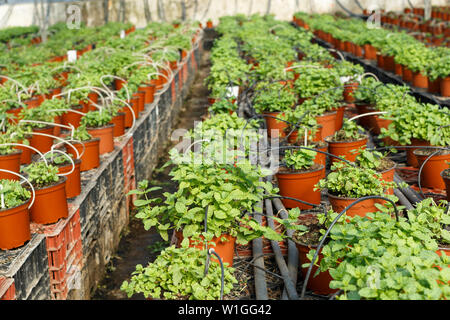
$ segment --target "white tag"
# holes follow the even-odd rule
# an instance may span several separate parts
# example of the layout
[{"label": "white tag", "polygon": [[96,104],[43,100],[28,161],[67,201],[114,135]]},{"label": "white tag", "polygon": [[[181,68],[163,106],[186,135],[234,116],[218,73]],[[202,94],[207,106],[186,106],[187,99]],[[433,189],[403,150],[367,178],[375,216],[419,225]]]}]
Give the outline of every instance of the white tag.
[{"label": "white tag", "polygon": [[120,32],[120,38],[123,39],[125,38],[125,32],[126,31],[122,30]]},{"label": "white tag", "polygon": [[346,76],[342,76],[344,77],[340,77],[340,79],[341,83],[345,83],[349,81],[351,78],[352,77]]},{"label": "white tag", "polygon": [[77,50],[68,50],[67,53],[67,58],[68,62],[75,62],[77,59]]},{"label": "white tag", "polygon": [[227,92],[226,97],[229,98],[237,98],[239,94],[239,86],[230,86],[232,87],[227,87]]}]

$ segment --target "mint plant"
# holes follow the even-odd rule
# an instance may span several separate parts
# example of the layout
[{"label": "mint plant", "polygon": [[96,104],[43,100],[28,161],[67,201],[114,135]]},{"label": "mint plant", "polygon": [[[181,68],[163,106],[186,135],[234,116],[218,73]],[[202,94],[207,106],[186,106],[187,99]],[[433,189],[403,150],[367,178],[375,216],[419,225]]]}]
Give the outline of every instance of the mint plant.
[{"label": "mint plant", "polygon": [[91,128],[97,128],[105,126],[109,124],[112,119],[112,117],[110,113],[106,110],[102,110],[100,111],[91,111],[85,114],[86,115],[81,118],[81,125],[84,126]]},{"label": "mint plant", "polygon": [[59,181],[58,172],[58,168],[50,164],[48,165],[44,162],[34,162],[23,168],[23,170],[27,175],[28,179],[34,186],[38,188],[42,188],[51,185],[51,184]]},{"label": "mint plant", "polygon": [[13,208],[22,204],[28,200],[31,196],[31,192],[22,186],[19,181],[4,179],[2,180],[0,180],[0,194],[3,200],[2,205],[5,206],[0,206],[0,210]]},{"label": "mint plant", "polygon": [[[318,153],[312,150],[302,149],[295,149],[291,150],[285,150],[285,156],[284,160],[287,167],[292,170],[303,170],[311,168],[314,164],[314,160],[317,154]],[[307,146],[305,147],[314,148],[311,146]]]}]

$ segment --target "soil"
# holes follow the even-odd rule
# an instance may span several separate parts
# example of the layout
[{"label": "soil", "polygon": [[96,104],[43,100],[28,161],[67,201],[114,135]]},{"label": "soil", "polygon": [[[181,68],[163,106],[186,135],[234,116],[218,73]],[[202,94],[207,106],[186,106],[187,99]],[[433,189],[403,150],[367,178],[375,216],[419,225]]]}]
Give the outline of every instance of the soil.
[{"label": "soil", "polygon": [[312,166],[306,169],[294,170],[291,169],[283,166],[280,166],[278,170],[278,173],[287,173],[291,174],[300,173],[306,173],[315,171],[319,169],[323,166],[322,165],[314,163]]},{"label": "soil", "polygon": [[367,135],[359,134],[357,136],[349,138],[345,137],[344,133],[341,129],[340,131],[336,132],[336,134],[329,138],[328,141],[335,142],[355,142],[367,138]]},{"label": "soil", "polygon": [[[147,265],[155,260],[161,250],[168,246],[170,242],[165,242],[153,228],[147,231],[144,229],[142,220],[133,217],[136,213],[134,212],[130,214],[130,221],[121,238],[118,249],[106,269],[104,278],[99,284],[96,291],[92,295],[92,300],[114,300],[119,299],[146,300],[142,294],[137,294],[128,299],[125,292],[119,289],[124,280],[129,280],[137,264]],[[207,98],[209,93],[203,83],[204,79],[209,73],[210,66],[209,59],[209,53],[205,51],[197,74],[190,92],[183,105],[177,123],[173,129],[190,129],[194,127],[194,121],[198,121],[206,113],[208,102]],[[153,173],[151,178],[148,179],[152,185],[156,185],[163,188],[152,193],[152,197],[159,197],[164,198],[162,194],[165,192],[175,192],[178,186],[177,183],[172,181],[169,173],[173,166],[169,166],[163,170],[159,169],[169,160],[169,156],[168,152],[177,142],[168,142],[168,144],[161,154],[160,160]]]},{"label": "soil", "polygon": [[305,226],[308,228],[308,232],[302,235],[297,235],[299,234],[294,232],[293,239],[297,242],[308,245],[318,245],[321,234],[320,231],[322,227],[319,223],[317,216],[314,214],[308,214],[304,215],[302,214],[299,219],[300,220],[300,224]]},{"label": "soil", "polygon": [[443,171],[443,176],[450,179],[450,169],[447,169]]},{"label": "soil", "polygon": [[[429,156],[439,150],[437,149],[427,148],[425,149],[416,149],[414,152],[420,155],[422,155]],[[450,154],[450,150],[441,150],[435,155],[445,155]]]},{"label": "soil", "polygon": [[390,169],[395,166],[396,163],[393,161],[387,158],[382,158],[381,161],[380,165],[376,169],[377,172],[383,172]]}]

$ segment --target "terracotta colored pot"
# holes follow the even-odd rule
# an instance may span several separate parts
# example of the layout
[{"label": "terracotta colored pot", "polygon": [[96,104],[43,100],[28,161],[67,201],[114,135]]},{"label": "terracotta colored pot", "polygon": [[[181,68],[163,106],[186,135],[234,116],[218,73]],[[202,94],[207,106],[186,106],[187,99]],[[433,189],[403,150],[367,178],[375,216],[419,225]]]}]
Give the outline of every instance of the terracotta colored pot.
[{"label": "terracotta colored pot", "polygon": [[441,80],[438,78],[433,81],[429,80],[428,85],[428,92],[439,95],[440,93],[440,86]]},{"label": "terracotta colored pot", "polygon": [[394,70],[395,74],[401,77],[403,76],[403,69],[401,64],[395,63],[394,66]]},{"label": "terracotta colored pot", "polygon": [[[430,158],[425,164],[422,169],[421,176],[421,186],[434,189],[434,188],[444,190],[446,186],[441,176],[441,172],[448,168],[448,164],[446,164],[450,162],[450,154],[436,155]],[[429,156],[430,155],[424,155],[419,153],[420,149],[415,149],[414,154],[418,161],[419,167],[422,165]]]},{"label": "terracotta colored pot", "polygon": [[450,169],[447,169],[441,172],[441,176],[444,182],[446,187],[447,201],[450,201]]},{"label": "terracotta colored pot", "polygon": [[[362,103],[356,103],[354,104],[358,114],[360,115],[372,112],[376,109],[370,104],[364,103],[360,102]],[[371,130],[372,126],[371,128],[370,116],[366,116],[357,119],[358,124],[368,130]]]},{"label": "terracotta colored pot", "polygon": [[41,101],[36,97],[34,97],[29,99],[25,101],[22,102],[25,103],[28,107],[29,108],[35,108],[39,106]]},{"label": "terracotta colored pot", "polygon": [[207,21],[206,25],[208,29],[209,27],[210,29],[213,28],[213,24],[212,21]]},{"label": "terracotta colored pot", "polygon": [[332,111],[334,112],[329,112],[317,117],[316,118],[317,123],[322,126],[322,141],[325,137],[333,135],[336,131],[336,124],[337,120],[336,119],[337,115],[337,111]]},{"label": "terracotta colored pot", "polygon": [[[214,248],[215,252],[220,256],[223,263],[228,263],[228,267],[232,267],[233,263],[234,251],[236,238],[231,236],[227,234],[224,234],[220,237],[213,237],[209,243],[213,243],[216,245],[209,244],[208,247],[210,248]],[[191,239],[189,246],[195,248],[202,250],[205,248],[203,242],[198,242],[196,243]],[[184,238],[182,231],[175,231],[175,235],[177,239],[177,247],[179,247]],[[211,255],[211,260],[218,262],[217,258]],[[225,237],[228,241],[221,242],[221,237]],[[204,239],[204,236],[200,236],[201,239]]]},{"label": "terracotta colored pot", "polygon": [[[283,196],[291,197],[314,204],[320,204],[321,198],[320,190],[314,191],[314,187],[322,177],[325,170],[325,168],[322,164],[319,168],[309,172],[278,172],[276,175],[278,182],[278,186],[280,190],[280,195]],[[313,207],[293,200],[285,199],[281,199],[281,200],[286,208],[300,208],[301,210],[306,209],[310,209]]]},{"label": "terracotta colored pot", "polygon": [[114,138],[113,133],[115,124],[110,124],[105,126],[97,128],[87,128],[88,133],[93,137],[97,137],[100,138],[99,149],[99,151],[100,155],[111,152],[114,150]]},{"label": "terracotta colored pot", "polygon": [[394,57],[392,56],[384,56],[384,69],[387,71],[394,72],[395,70],[395,64]]},{"label": "terracotta colored pot", "polygon": [[14,115],[14,119],[8,119],[8,122],[12,124],[17,122],[23,118],[19,115],[23,109],[23,107],[18,107],[16,108],[8,109],[6,112],[6,113]]},{"label": "terracotta colored pot", "polygon": [[[327,155],[319,152],[317,152],[317,154],[314,160],[314,163],[322,165],[323,165],[325,168],[326,164]],[[323,143],[326,144],[322,147],[317,147],[316,145],[315,149],[320,150],[318,151],[328,152],[328,145],[327,143]],[[324,178],[325,176],[325,171],[323,176]]]},{"label": "terracotta colored pot", "polygon": [[353,92],[358,88],[359,84],[358,82],[354,82],[350,83],[346,83],[345,86],[343,93],[344,101],[350,103],[354,102],[355,100],[355,98],[353,96]]},{"label": "terracotta colored pot", "polygon": [[136,96],[134,96],[134,97],[130,99],[129,103],[133,109],[133,111],[135,112],[135,116],[137,120],[138,119],[140,115],[139,113],[140,107],[140,97]]},{"label": "terracotta colored pot", "polygon": [[[317,276],[314,276],[318,268],[317,266],[313,266],[307,285],[307,289],[311,290],[317,294],[327,295],[332,294],[338,291],[337,289],[329,289],[329,283],[333,280],[328,271],[324,272],[320,272]],[[306,263],[311,263],[310,259],[307,258],[307,255],[311,249],[316,249],[318,245],[307,245],[296,242],[296,246],[298,250],[299,258],[299,268],[301,268],[302,276],[305,280],[308,268],[309,267],[302,268],[301,266]],[[317,264],[320,264],[323,255],[319,252]]]},{"label": "terracotta colored pot", "polygon": [[384,119],[382,118],[378,115],[370,115],[372,116],[367,116],[371,118],[370,119],[372,126],[372,130],[374,134],[378,135],[381,133],[381,129],[383,128],[387,129],[388,127],[393,121],[389,119]]},{"label": "terracotta colored pot", "polygon": [[[295,144],[298,138],[298,130],[295,130],[290,134],[288,138],[288,142],[291,144]],[[321,141],[322,137],[322,128],[323,127],[319,126],[314,137],[310,140],[314,142],[318,141]],[[308,137],[311,136],[311,132],[312,131],[308,130]],[[286,135],[290,132],[290,128],[289,130],[286,134]]]},{"label": "terracotta colored pot", "polygon": [[31,200],[27,200],[26,202],[13,208],[6,209],[0,210],[0,250],[10,250],[22,246],[23,244],[31,239],[30,224],[30,220],[28,207]]},{"label": "terracotta colored pot", "polygon": [[[384,181],[389,182],[393,182],[394,180],[395,171],[396,165],[395,165],[390,169],[386,170],[382,172],[378,172],[381,174],[383,182]],[[386,194],[394,194],[394,192],[393,188],[390,188],[386,190]]]},{"label": "terracotta colored pot", "polygon": [[114,83],[116,90],[119,90],[127,83],[126,80],[116,79],[115,78]]},{"label": "terracotta colored pot", "polygon": [[[61,132],[61,127],[57,126],[54,126],[53,129],[53,135],[57,137],[59,137],[59,136]],[[62,116],[55,116],[54,121],[52,121],[56,124],[61,124],[62,120]]]},{"label": "terracotta colored pot", "polygon": [[[264,116],[265,122],[266,120],[268,135],[270,137],[281,137],[281,138],[286,136],[285,131],[285,130],[288,126],[289,125],[285,122],[274,118],[272,117],[276,117],[278,118],[283,114],[280,112],[264,112],[263,115],[268,115],[269,117]],[[273,132],[271,131],[274,130]]]},{"label": "terracotta colored pot", "polygon": [[411,70],[406,66],[403,65],[403,72],[402,77],[405,82],[412,82],[413,80],[413,74]]},{"label": "terracotta colored pot", "polygon": [[[364,149],[366,148],[368,139],[366,138],[357,141],[345,142],[337,142],[331,141],[330,137],[324,140],[329,143],[328,150],[329,148],[329,153],[343,158],[350,161],[354,161],[359,153],[353,153],[350,151],[355,151],[361,148]],[[332,157],[331,162],[332,163],[339,160],[339,159]]]},{"label": "terracotta colored pot", "polygon": [[[68,179],[67,180],[65,185],[66,195],[67,198],[72,198],[78,196],[81,192],[81,176],[80,171],[81,159],[74,159],[75,167],[74,171],[68,175],[64,176]],[[63,166],[58,166],[58,174],[62,174],[70,172],[72,169],[72,164],[70,163]]]},{"label": "terracotta colored pot", "polygon": [[[377,199],[369,199],[362,201],[352,207],[344,213],[348,216],[353,217],[357,215],[364,217],[367,213],[371,212],[375,212],[380,211],[374,205],[379,202]],[[345,208],[357,200],[357,198],[353,198],[339,197],[327,193],[327,195],[333,210],[338,213],[342,212]]]},{"label": "terracotta colored pot", "polygon": [[140,111],[144,111],[145,107],[145,104],[149,104],[149,103],[153,102],[153,93],[154,87],[149,85],[150,86],[142,86],[138,88],[139,93],[140,92],[144,92],[144,109]]},{"label": "terracotta colored pot", "polygon": [[346,107],[346,105],[342,105],[342,106],[337,108],[336,111],[337,112],[336,117],[335,130],[337,131],[341,129],[343,124],[343,120]]},{"label": "terracotta colored pot", "polygon": [[120,111],[117,115],[112,118],[111,123],[112,124],[114,124],[113,136],[116,137],[122,136],[125,132],[125,113],[121,112]]},{"label": "terracotta colored pot", "polygon": [[[94,138],[87,141],[83,141],[85,149],[83,154],[83,145],[80,143],[72,143],[77,150],[80,155],[82,154],[81,159],[80,171],[82,172],[90,170],[96,168],[100,165],[100,155],[99,148],[100,138]],[[74,159],[75,159],[77,155],[71,147],[67,147],[66,149],[68,153],[72,154]]]},{"label": "terracotta colored pot", "polygon": [[376,48],[369,44],[366,44],[363,46],[364,50],[364,56],[363,54],[364,59],[371,60],[376,60],[376,52],[377,52]]},{"label": "terracotta colored pot", "polygon": [[[417,148],[406,148],[407,159],[407,163],[411,166],[417,168],[419,167],[419,164],[414,152]],[[411,138],[411,146],[430,146],[430,144],[428,141],[420,140],[419,140],[415,138]]]},{"label": "terracotta colored pot", "polygon": [[413,72],[413,76],[412,83],[414,87],[427,89],[428,87],[428,77],[419,72]]},{"label": "terracotta colored pot", "polygon": [[[76,129],[80,126],[82,115],[74,112],[69,111],[64,113],[61,117],[61,122],[63,125],[67,125],[72,124]],[[75,106],[73,106],[70,108],[76,111],[82,112],[83,106],[79,105]]]},{"label": "terracotta colored pot", "polygon": [[[22,151],[20,162],[22,164],[27,164],[31,163],[32,151],[32,150],[26,147],[16,146],[14,148]],[[18,143],[22,143],[22,140],[21,142]]]},{"label": "terracotta colored pot", "polygon": [[66,177],[60,177],[59,181],[57,184],[35,190],[36,197],[33,205],[30,210],[30,215],[31,221],[40,224],[47,224],[56,223],[61,218],[68,218],[68,208],[65,185],[67,180]]},{"label": "terracotta colored pot", "polygon": [[361,46],[355,44],[355,53],[356,57],[363,57],[363,50]]},{"label": "terracotta colored pot", "polygon": [[376,56],[377,58],[377,66],[380,68],[384,69],[385,65],[384,67],[384,57],[379,53],[378,52]]},{"label": "terracotta colored pot", "polygon": [[[133,116],[132,112],[129,107],[125,106],[119,110],[125,114],[125,128],[129,128],[132,127],[133,123]],[[138,109],[138,104],[135,99],[131,99],[129,105],[130,103],[131,109],[132,109],[136,120],[138,119],[139,110]],[[135,100],[134,103],[131,103],[131,100]]]},{"label": "terracotta colored pot", "polygon": [[[13,150],[13,152],[9,154],[4,155],[0,155],[0,169],[8,170],[13,172],[20,173],[20,169],[21,159],[22,150],[18,149],[20,150]],[[15,175],[6,172],[0,171],[0,180],[4,179],[15,180],[19,180],[19,177]]]},{"label": "terracotta colored pot", "polygon": [[441,96],[446,97],[450,97],[450,76],[440,80],[440,90]]},{"label": "terracotta colored pot", "polygon": [[[30,140],[30,146],[35,148],[41,152],[44,153],[50,150],[53,144],[53,138],[45,136],[37,135],[32,135],[31,139]],[[46,134],[49,135],[53,135],[53,129],[52,125],[47,127],[43,128],[35,128],[34,127],[33,132]],[[34,153],[33,150],[32,153]]]}]

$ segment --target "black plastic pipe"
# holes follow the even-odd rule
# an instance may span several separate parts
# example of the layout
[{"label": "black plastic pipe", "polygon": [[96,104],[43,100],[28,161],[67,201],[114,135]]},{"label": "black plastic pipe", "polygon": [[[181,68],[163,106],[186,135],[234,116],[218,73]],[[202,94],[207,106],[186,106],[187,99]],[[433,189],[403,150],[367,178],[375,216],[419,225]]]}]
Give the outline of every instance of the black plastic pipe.
[{"label": "black plastic pipe", "polygon": [[394,189],[394,195],[398,198],[400,203],[405,206],[407,210],[415,209],[411,203],[407,198],[400,190],[396,189]]},{"label": "black plastic pipe", "polygon": [[[298,250],[295,244],[292,240],[288,238],[288,263],[287,268],[288,266],[290,276],[295,286],[297,282],[298,268],[299,259],[298,256]],[[279,213],[280,217],[283,219],[288,219],[288,215],[286,209],[279,198],[273,198],[272,202],[275,208]],[[282,294],[282,300],[288,300],[288,295],[285,287]],[[289,229],[285,232],[289,238],[293,238],[292,237],[294,233],[294,230]]]},{"label": "black plastic pipe", "polygon": [[[411,204],[415,205],[417,203],[422,201],[423,200],[417,192],[410,187],[404,188],[400,188],[399,186],[399,189],[408,199],[411,203]],[[400,178],[396,172],[394,175],[394,182],[395,182],[399,184],[403,182],[404,182],[403,179]]]},{"label": "black plastic pipe", "polygon": [[[284,282],[287,293],[290,300],[298,300],[298,294],[295,285],[293,281],[290,277],[289,270],[283,257],[281,250],[277,241],[271,240],[271,245],[274,252],[276,261],[281,274],[283,277]],[[273,219],[272,220],[273,214],[272,203],[269,199],[265,199],[265,203],[267,218],[267,223],[269,227],[275,230]]]},{"label": "black plastic pipe", "polygon": [[[254,271],[255,287],[255,294],[257,300],[268,300],[267,284],[266,283],[263,253],[263,241],[261,237],[252,240],[252,247]],[[254,215],[254,220],[260,224],[262,223],[262,215]],[[262,201],[257,205],[262,209],[263,206]]]}]

